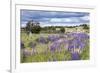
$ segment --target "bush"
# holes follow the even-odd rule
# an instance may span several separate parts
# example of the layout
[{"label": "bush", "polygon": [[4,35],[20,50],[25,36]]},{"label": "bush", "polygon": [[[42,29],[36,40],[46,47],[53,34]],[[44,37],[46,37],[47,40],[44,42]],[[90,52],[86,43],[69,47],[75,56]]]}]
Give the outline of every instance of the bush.
[{"label": "bush", "polygon": [[39,26],[35,26],[31,29],[31,33],[40,33],[41,29],[41,27]]},{"label": "bush", "polygon": [[63,33],[65,33],[65,28],[63,26],[61,29],[60,27],[60,32]]},{"label": "bush", "polygon": [[83,29],[89,29],[89,26],[86,24],[84,24],[80,26],[83,26]]},{"label": "bush", "polygon": [[35,22],[31,21],[27,21],[29,22],[25,25],[27,25],[26,28],[26,32],[28,33],[32,32],[30,33],[40,33],[41,29],[40,25],[39,24],[41,23],[37,22],[34,21]]}]

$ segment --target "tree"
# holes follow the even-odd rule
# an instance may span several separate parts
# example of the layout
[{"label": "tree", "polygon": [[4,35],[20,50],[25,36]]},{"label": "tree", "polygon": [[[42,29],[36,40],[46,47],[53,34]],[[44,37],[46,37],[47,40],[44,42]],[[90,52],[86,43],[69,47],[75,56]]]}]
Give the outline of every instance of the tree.
[{"label": "tree", "polygon": [[65,28],[63,26],[61,29],[60,27],[60,32],[63,33],[65,33]]},{"label": "tree", "polygon": [[41,27],[39,26],[34,26],[31,30],[32,33],[40,33],[41,29]]},{"label": "tree", "polygon": [[39,33],[41,29],[40,24],[39,22],[36,22],[32,20],[30,21],[28,21],[27,25],[26,23],[27,27],[26,25],[26,30],[28,34],[31,33]]},{"label": "tree", "polygon": [[83,26],[83,29],[89,29],[89,26],[86,24],[81,25]]},{"label": "tree", "polygon": [[26,25],[26,31],[28,34],[31,33],[32,26],[32,24],[33,26],[32,21],[28,21],[28,23]]}]

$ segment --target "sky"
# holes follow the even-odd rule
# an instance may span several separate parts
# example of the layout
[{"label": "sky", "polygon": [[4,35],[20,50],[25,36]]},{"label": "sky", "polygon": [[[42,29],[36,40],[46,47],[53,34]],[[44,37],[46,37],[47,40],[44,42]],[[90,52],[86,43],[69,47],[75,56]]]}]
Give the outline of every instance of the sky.
[{"label": "sky", "polygon": [[89,17],[89,13],[85,12],[71,12],[65,11],[67,12],[55,11],[47,11],[33,10],[21,10],[20,13],[20,17],[21,21],[20,19],[21,23],[21,27],[25,27],[28,21],[32,20],[38,22],[39,22],[41,27],[48,26],[74,26],[84,24],[89,24],[89,20],[90,22]]}]

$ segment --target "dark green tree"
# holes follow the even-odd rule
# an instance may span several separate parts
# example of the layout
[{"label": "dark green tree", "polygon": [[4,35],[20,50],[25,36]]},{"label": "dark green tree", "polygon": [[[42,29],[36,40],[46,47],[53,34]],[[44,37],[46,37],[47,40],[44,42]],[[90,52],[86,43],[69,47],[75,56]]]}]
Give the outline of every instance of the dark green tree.
[{"label": "dark green tree", "polygon": [[39,26],[34,26],[31,30],[32,33],[40,33],[41,29],[41,27]]},{"label": "dark green tree", "polygon": [[60,32],[63,33],[65,33],[65,28],[63,26],[61,29],[60,27]]},{"label": "dark green tree", "polygon": [[84,25],[79,25],[83,27],[83,29],[89,29],[89,26],[86,24],[82,24]]},{"label": "dark green tree", "polygon": [[27,33],[40,33],[41,29],[40,24],[39,22],[36,22],[32,20],[31,21],[27,21],[29,22],[25,25],[27,25],[26,28]]}]

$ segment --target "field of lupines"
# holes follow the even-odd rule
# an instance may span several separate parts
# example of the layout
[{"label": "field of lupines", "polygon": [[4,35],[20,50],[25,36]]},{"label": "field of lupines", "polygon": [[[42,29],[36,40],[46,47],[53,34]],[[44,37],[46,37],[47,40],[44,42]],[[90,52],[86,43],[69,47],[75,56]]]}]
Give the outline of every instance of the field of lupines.
[{"label": "field of lupines", "polygon": [[42,33],[38,34],[31,34],[30,36],[23,32],[21,32],[21,63],[39,62],[43,62],[58,61],[66,61],[81,60],[88,60],[89,58],[89,35],[86,33],[74,33],[58,34],[40,34]]}]

